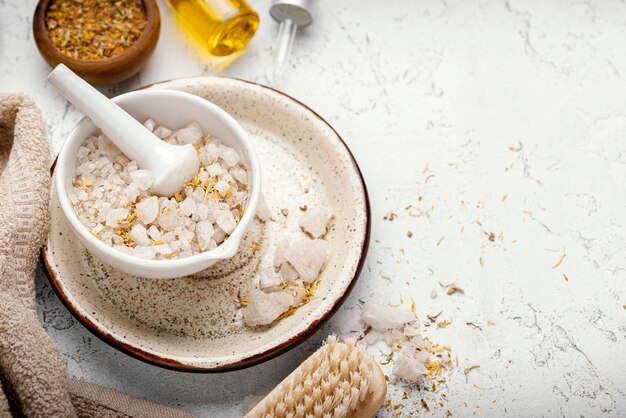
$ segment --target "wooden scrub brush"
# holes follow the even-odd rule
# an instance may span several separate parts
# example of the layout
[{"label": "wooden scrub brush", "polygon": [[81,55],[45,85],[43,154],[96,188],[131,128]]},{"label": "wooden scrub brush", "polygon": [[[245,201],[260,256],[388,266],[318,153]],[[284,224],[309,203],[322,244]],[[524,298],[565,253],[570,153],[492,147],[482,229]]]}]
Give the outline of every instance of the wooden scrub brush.
[{"label": "wooden scrub brush", "polygon": [[288,376],[268,395],[247,414],[245,418],[292,418],[301,417],[306,418],[357,417],[369,418],[374,416],[384,401],[387,387],[385,377],[380,368],[354,339],[348,339],[343,342],[338,342],[335,336],[331,336],[324,345]]}]

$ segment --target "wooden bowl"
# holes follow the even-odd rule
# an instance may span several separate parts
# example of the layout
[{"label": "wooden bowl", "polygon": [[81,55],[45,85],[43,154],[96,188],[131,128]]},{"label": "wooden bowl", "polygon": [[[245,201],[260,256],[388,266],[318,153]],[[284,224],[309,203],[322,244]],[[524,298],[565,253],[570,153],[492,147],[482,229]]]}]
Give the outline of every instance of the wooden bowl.
[{"label": "wooden bowl", "polygon": [[140,36],[130,47],[121,53],[110,58],[94,60],[86,60],[74,58],[61,53],[54,45],[49,38],[45,23],[45,15],[52,0],[40,0],[35,11],[33,21],[33,32],[37,47],[45,60],[53,68],[61,62],[66,65],[89,83],[99,85],[114,84],[132,77],[143,67],[155,48],[160,32],[160,15],[156,0],[143,0],[147,14],[147,24]]}]

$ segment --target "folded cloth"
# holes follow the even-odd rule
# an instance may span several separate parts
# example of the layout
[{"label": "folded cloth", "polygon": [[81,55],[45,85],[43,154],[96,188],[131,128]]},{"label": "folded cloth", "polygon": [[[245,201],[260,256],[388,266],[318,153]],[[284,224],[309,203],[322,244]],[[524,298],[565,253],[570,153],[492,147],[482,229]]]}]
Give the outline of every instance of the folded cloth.
[{"label": "folded cloth", "polygon": [[185,412],[138,399],[92,384],[68,379],[65,365],[51,338],[44,331],[37,319],[34,295],[34,270],[37,264],[39,251],[44,242],[47,230],[50,181],[48,169],[48,146],[39,110],[30,99],[22,95],[0,95],[0,417],[20,416],[33,417],[159,417],[184,418],[193,416]]}]

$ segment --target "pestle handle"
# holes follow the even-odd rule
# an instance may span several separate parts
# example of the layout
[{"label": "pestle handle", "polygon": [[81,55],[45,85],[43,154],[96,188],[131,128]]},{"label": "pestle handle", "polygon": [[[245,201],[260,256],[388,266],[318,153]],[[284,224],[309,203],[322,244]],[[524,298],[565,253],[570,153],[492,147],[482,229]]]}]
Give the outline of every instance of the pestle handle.
[{"label": "pestle handle", "polygon": [[199,167],[199,160],[195,148],[191,145],[172,145],[161,140],[128,113],[73,72],[63,64],[58,64],[48,77],[48,81],[77,108],[90,118],[93,123],[129,158],[136,161],[139,167],[151,171],[155,179],[151,189],[154,193],[164,196],[170,196],[182,189],[185,183],[193,178]]},{"label": "pestle handle", "polygon": [[132,160],[136,160],[139,167],[151,170],[159,169],[154,164],[157,151],[166,152],[172,145],[162,141],[153,134],[138,121],[63,64],[59,64],[48,76],[48,81],[77,108],[92,120],[95,125],[128,157]]}]

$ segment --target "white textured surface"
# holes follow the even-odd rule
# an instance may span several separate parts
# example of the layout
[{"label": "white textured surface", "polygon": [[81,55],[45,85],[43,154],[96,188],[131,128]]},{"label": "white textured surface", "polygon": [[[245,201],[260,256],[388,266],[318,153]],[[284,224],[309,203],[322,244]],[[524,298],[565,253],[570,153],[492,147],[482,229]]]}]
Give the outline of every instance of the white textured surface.
[{"label": "white textured surface", "polygon": [[[304,359],[328,332],[344,333],[354,328],[360,299],[391,303],[414,296],[420,317],[443,310],[442,316],[453,320],[448,328],[426,331],[435,341],[448,344],[461,359],[461,368],[480,363],[466,381],[462,371],[453,372],[441,390],[448,396],[444,410],[430,412],[438,417],[448,408],[455,416],[567,416],[624,416],[626,412],[626,238],[624,179],[626,175],[626,113],[624,109],[626,62],[626,6],[619,1],[407,1],[348,0],[340,2],[325,1],[313,26],[295,42],[293,64],[280,88],[317,110],[340,132],[356,156],[369,187],[373,213],[372,243],[364,270],[350,299],[322,332],[292,352],[254,368],[221,375],[190,375],[159,369],[125,356],[96,339],[67,313],[39,271],[37,291],[41,320],[61,348],[73,376],[120,389],[136,396],[183,407],[202,416],[241,416],[244,395],[266,393]],[[0,91],[22,91],[32,96],[42,109],[52,142],[58,146],[80,116],[44,81],[49,69],[35,49],[30,26],[35,1],[0,0]],[[141,75],[106,91],[112,96],[144,84],[177,77],[216,73],[218,67],[188,44],[163,3],[163,28],[157,51]],[[268,16],[266,1],[255,0],[264,22],[246,54],[224,70],[224,74],[266,83],[271,70],[271,47],[275,27]],[[447,296],[437,285],[457,279],[466,294]],[[394,210],[400,217],[392,222],[383,221],[383,215]],[[410,204],[421,214],[417,218],[406,215]],[[558,267],[552,268],[563,253],[567,255]],[[439,297],[430,299],[431,289],[438,289]],[[418,409],[408,403],[405,415]],[[483,331],[465,324],[474,321]]]}]

